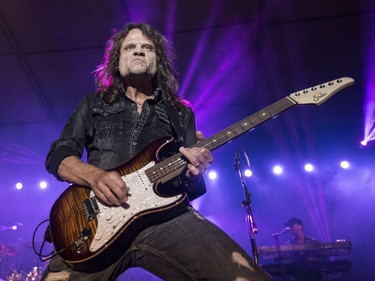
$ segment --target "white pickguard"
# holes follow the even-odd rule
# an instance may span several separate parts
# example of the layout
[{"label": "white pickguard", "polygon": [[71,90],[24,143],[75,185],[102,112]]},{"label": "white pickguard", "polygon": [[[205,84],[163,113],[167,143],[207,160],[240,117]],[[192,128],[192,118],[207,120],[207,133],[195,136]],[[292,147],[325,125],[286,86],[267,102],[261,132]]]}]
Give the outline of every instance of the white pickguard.
[{"label": "white pickguard", "polygon": [[[97,200],[96,199],[100,211],[97,216],[98,226],[95,236],[90,246],[90,250],[94,252],[106,245],[112,238],[128,221],[141,212],[169,205],[177,201],[183,196],[181,195],[166,198],[158,196],[153,189],[153,185],[149,180],[145,173],[145,170],[155,165],[155,162],[151,162],[141,169],[122,177],[125,182],[130,188],[129,195],[126,207],[118,206],[108,206],[104,205]],[[94,193],[91,190],[90,197],[95,197]]]}]

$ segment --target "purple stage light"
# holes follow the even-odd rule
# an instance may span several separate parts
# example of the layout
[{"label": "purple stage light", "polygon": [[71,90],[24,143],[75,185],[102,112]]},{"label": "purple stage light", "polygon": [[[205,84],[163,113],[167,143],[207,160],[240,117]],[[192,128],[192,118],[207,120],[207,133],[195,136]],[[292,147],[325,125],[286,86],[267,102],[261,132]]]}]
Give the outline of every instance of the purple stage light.
[{"label": "purple stage light", "polygon": [[247,177],[251,177],[253,174],[251,170],[250,169],[246,169],[244,172],[244,175]]},{"label": "purple stage light", "polygon": [[[368,36],[367,49],[367,53],[365,53],[365,58],[366,62],[365,66],[367,66],[365,70],[366,74],[366,86],[364,102],[363,109],[364,107],[364,137],[365,145],[370,141],[375,139],[375,117],[374,119],[375,113],[375,84],[374,80],[375,76],[375,69],[374,65],[375,59],[375,38],[372,36]],[[373,20],[369,23],[370,25],[370,30],[375,30],[375,20]]]},{"label": "purple stage light", "polygon": [[46,189],[47,187],[47,182],[45,181],[41,181],[39,185],[40,188],[42,189]]},{"label": "purple stage light", "polygon": [[350,168],[350,165],[348,161],[341,161],[340,166],[341,168],[346,169]]},{"label": "purple stage light", "polygon": [[313,165],[308,163],[308,165],[307,163],[304,167],[305,171],[310,172],[312,172],[314,170],[314,166]]},{"label": "purple stage light", "polygon": [[274,174],[279,175],[283,173],[283,168],[281,166],[277,165],[278,166],[274,166],[273,170]]},{"label": "purple stage light", "polygon": [[216,172],[214,171],[210,171],[208,174],[209,179],[213,180],[217,179],[217,175],[218,176]]}]

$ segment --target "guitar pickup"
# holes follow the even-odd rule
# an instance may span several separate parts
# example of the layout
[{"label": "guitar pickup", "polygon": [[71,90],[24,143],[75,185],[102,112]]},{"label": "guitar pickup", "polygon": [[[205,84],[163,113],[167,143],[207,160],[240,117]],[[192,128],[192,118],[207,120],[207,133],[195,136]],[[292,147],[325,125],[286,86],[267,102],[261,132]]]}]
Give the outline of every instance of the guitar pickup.
[{"label": "guitar pickup", "polygon": [[87,220],[91,220],[95,219],[97,215],[100,212],[98,204],[95,198],[94,197],[90,197],[82,202],[82,205],[85,217]]}]

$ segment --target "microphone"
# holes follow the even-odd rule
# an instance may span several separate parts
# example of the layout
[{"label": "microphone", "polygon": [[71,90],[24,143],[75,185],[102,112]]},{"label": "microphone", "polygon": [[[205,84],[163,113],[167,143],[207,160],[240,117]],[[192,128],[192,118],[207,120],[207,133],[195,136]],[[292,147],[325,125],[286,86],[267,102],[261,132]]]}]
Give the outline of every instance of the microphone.
[{"label": "microphone", "polygon": [[239,170],[240,164],[240,155],[238,149],[235,154],[234,165],[234,170],[237,171]]},{"label": "microphone", "polygon": [[279,232],[275,233],[272,234],[273,237],[282,235],[283,234],[289,231],[290,229],[290,227],[287,227],[285,228]]}]

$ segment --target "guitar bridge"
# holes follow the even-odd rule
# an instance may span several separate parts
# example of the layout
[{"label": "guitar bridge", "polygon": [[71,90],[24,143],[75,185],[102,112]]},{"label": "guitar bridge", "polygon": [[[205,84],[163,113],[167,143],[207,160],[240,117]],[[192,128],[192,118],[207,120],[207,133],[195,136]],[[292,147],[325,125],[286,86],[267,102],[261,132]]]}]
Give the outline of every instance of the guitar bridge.
[{"label": "guitar bridge", "polygon": [[95,198],[94,197],[90,197],[82,202],[82,205],[85,217],[88,220],[93,220],[95,217],[96,219],[97,214],[99,214],[100,210],[97,202]]}]

